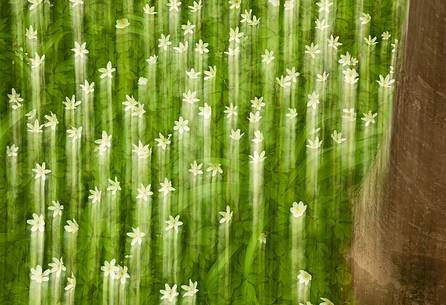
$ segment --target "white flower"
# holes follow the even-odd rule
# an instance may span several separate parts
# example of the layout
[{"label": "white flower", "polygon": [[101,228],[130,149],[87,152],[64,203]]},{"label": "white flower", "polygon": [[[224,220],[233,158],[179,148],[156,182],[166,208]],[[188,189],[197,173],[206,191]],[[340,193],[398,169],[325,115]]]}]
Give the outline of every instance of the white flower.
[{"label": "white flower", "polygon": [[239,27],[234,28],[236,29],[230,28],[229,38],[229,42],[235,42],[237,45],[240,41],[240,40],[244,35],[244,33],[239,31]]},{"label": "white flower", "polygon": [[294,0],[286,0],[284,4],[284,10],[286,11],[290,11],[294,9]]},{"label": "white flower", "polygon": [[326,20],[325,19],[319,20],[321,19],[317,19],[315,22],[316,26],[316,29],[320,31],[322,31],[328,28],[329,26]]},{"label": "white flower", "polygon": [[332,48],[333,49],[337,50],[339,46],[342,46],[342,43],[339,42],[339,36],[334,37],[332,34],[328,40],[328,47]]},{"label": "white flower", "polygon": [[233,57],[238,56],[239,52],[239,47],[235,47],[235,48],[230,47],[229,46],[228,51],[223,52],[229,56],[227,57]]},{"label": "white flower", "polygon": [[152,55],[147,59],[146,60],[149,65],[155,65],[157,61],[158,57],[157,55]]},{"label": "white flower", "polygon": [[298,276],[299,285],[300,284],[304,284],[306,287],[309,284],[312,278],[311,274],[310,274],[304,270],[300,270]]},{"label": "white flower", "polygon": [[29,112],[24,115],[27,117],[28,121],[31,121],[36,118],[37,111],[35,111],[37,110],[33,108],[30,112]]},{"label": "white flower", "polygon": [[51,267],[51,273],[55,273],[57,275],[55,276],[60,276],[60,275],[62,271],[66,271],[66,267],[64,266],[62,257],[59,259],[55,257],[52,258],[52,263],[49,263],[49,267]]},{"label": "white flower", "polygon": [[28,131],[32,133],[42,133],[42,129],[44,126],[44,124],[40,125],[38,120],[36,119],[34,122],[34,124],[28,123],[27,122]]},{"label": "white flower", "polygon": [[348,68],[345,70],[343,70],[344,78],[344,82],[348,84],[353,85],[357,83],[359,79],[359,75],[355,69]]},{"label": "white flower", "polygon": [[361,25],[365,25],[369,23],[371,20],[371,16],[369,14],[363,13],[362,14],[359,19],[360,19],[360,21]]},{"label": "white flower", "polygon": [[267,236],[266,234],[262,232],[259,237],[259,242],[262,244],[266,244],[267,240]]},{"label": "white flower", "polygon": [[210,106],[206,103],[205,103],[203,107],[199,107],[200,113],[199,111],[198,115],[203,117],[203,119],[208,120],[210,119],[212,111]]},{"label": "white flower", "polygon": [[112,67],[112,64],[109,60],[105,68],[101,68],[97,70],[101,73],[100,78],[103,79],[105,78],[112,79],[113,75],[111,74],[116,71],[116,69]]},{"label": "white flower", "polygon": [[142,240],[146,234],[139,229],[139,227],[135,228],[132,228],[132,232],[127,233],[127,237],[128,235],[131,239],[132,237],[131,246],[133,246],[136,244],[140,245],[142,244]]},{"label": "white flower", "polygon": [[36,116],[37,112],[35,108],[34,108],[29,112],[24,115],[27,117],[28,121],[31,121],[36,118]]},{"label": "white flower", "polygon": [[383,32],[381,36],[383,41],[384,39],[385,41],[390,39],[391,38],[391,34],[387,31],[386,31],[384,32]]},{"label": "white flower", "polygon": [[179,43],[178,47],[173,47],[173,48],[176,53],[181,54],[187,51],[188,47],[188,42],[186,41],[184,42],[179,42]]},{"label": "white flower", "polygon": [[316,58],[317,55],[321,53],[321,52],[318,45],[313,43],[310,44],[312,45],[306,45],[305,48],[305,54],[308,54],[312,59]]},{"label": "white flower", "polygon": [[341,132],[339,132],[336,130],[335,129],[331,135],[331,137],[335,143],[340,144],[344,143],[346,140],[347,139],[343,137]]},{"label": "white flower", "polygon": [[132,144],[133,148],[132,152],[137,155],[137,158],[140,159],[146,159],[151,155],[152,151],[151,146],[150,148],[149,144],[145,145],[139,140],[138,145],[134,144]]},{"label": "white flower", "polygon": [[111,147],[111,141],[112,135],[108,135],[106,131],[102,131],[102,137],[94,142],[100,146],[98,146],[99,154],[101,154],[101,155],[108,151]]},{"label": "white flower", "polygon": [[81,84],[80,86],[85,95],[87,96],[94,92],[94,87],[95,83],[93,82],[90,83],[86,80],[84,80],[84,84]]},{"label": "white flower", "polygon": [[126,95],[126,101],[122,103],[124,106],[124,111],[127,112],[133,112],[136,107],[139,103],[137,102],[133,96]]},{"label": "white flower", "polygon": [[326,12],[328,14],[330,11],[330,7],[334,4],[329,0],[322,0],[316,4],[319,8],[319,12]]},{"label": "white flower", "polygon": [[319,6],[319,12],[326,12],[327,14],[330,13],[330,6],[334,5],[332,4],[334,3],[329,0],[322,0],[315,5]]},{"label": "white flower", "polygon": [[58,123],[59,123],[57,119],[56,115],[51,112],[50,111],[50,115],[45,115],[45,119],[48,121],[44,124],[45,127],[49,127],[53,130],[55,130]]},{"label": "white flower", "polygon": [[391,88],[393,85],[395,81],[391,76],[390,74],[389,74],[384,77],[381,75],[379,75],[379,80],[377,80],[378,83],[380,87],[385,88]]},{"label": "white flower", "polygon": [[253,143],[258,144],[262,142],[263,140],[263,135],[261,131],[260,130],[256,130],[254,133],[254,138],[252,140]]},{"label": "white flower", "polygon": [[195,91],[188,90],[187,92],[183,93],[183,99],[182,101],[187,103],[192,104],[199,102],[199,99],[197,97],[197,92]]},{"label": "white flower", "polygon": [[290,87],[292,79],[288,76],[283,76],[283,75],[279,78],[280,77],[276,77],[276,82],[279,86],[283,88]]},{"label": "white flower", "polygon": [[339,61],[338,61],[342,66],[343,67],[354,66],[358,63],[357,59],[351,56],[349,52],[348,51],[345,55],[341,55]]},{"label": "white flower", "polygon": [[193,35],[193,32],[195,28],[195,26],[196,25],[192,24],[188,19],[187,24],[181,26],[181,27],[183,31],[185,36],[188,35]]},{"label": "white flower", "polygon": [[166,149],[168,145],[172,144],[171,143],[170,139],[172,135],[170,134],[167,135],[167,137],[164,137],[160,132],[159,134],[159,138],[157,138],[154,140],[158,143],[157,146],[162,148],[164,150]]},{"label": "white flower", "polygon": [[101,266],[101,271],[105,272],[104,273],[104,277],[108,277],[109,276],[113,278],[115,278],[118,271],[118,267],[116,265],[116,261],[117,260],[113,259],[109,262],[104,260],[104,264],[105,265]]},{"label": "white flower", "polygon": [[170,0],[167,4],[168,8],[169,6],[169,11],[179,12],[179,9],[182,3],[177,0]]},{"label": "white flower", "polygon": [[253,154],[254,155],[249,155],[250,161],[250,163],[259,163],[263,162],[266,158],[265,155],[265,151],[262,151],[260,154],[258,151],[254,151]]},{"label": "white flower", "polygon": [[308,144],[305,146],[308,148],[313,149],[315,150],[320,148],[322,144],[323,141],[318,139],[320,138],[319,137],[315,137],[312,141],[312,139],[308,139]]},{"label": "white flower", "polygon": [[30,25],[30,26],[27,30],[26,28],[26,32],[25,36],[30,40],[37,40],[37,30],[34,30],[32,25]]},{"label": "white flower", "polygon": [[218,174],[222,174],[223,172],[222,167],[221,169],[221,164],[211,164],[206,170],[206,172],[211,173],[212,177],[216,176]]},{"label": "white flower", "polygon": [[165,36],[164,34],[161,34],[161,36],[158,40],[159,42],[158,47],[163,50],[166,51],[168,48],[172,43],[170,40],[170,35]]},{"label": "white flower", "polygon": [[268,3],[274,7],[278,7],[280,4],[280,0],[268,0]]},{"label": "white flower", "polygon": [[370,111],[367,113],[363,113],[363,118],[362,116],[361,120],[364,121],[365,127],[367,127],[371,124],[375,124],[375,118],[376,118],[378,114],[377,113],[373,113]]},{"label": "white flower", "polygon": [[128,271],[128,268],[126,266],[122,266],[118,265],[118,269],[116,275],[116,279],[119,279],[121,284],[124,285],[126,282],[129,277],[130,279],[130,276],[127,271]]},{"label": "white flower", "polygon": [[308,95],[308,99],[307,106],[309,108],[313,108],[311,109],[316,110],[317,106],[318,105],[320,101],[319,100],[319,94],[315,91]]},{"label": "white flower", "polygon": [[299,218],[303,216],[305,214],[307,207],[301,200],[299,203],[295,202],[293,202],[293,204],[290,210],[291,213],[294,218]]},{"label": "white flower", "polygon": [[379,42],[375,41],[378,39],[375,37],[372,38],[370,34],[369,36],[364,38],[365,43],[369,46],[367,47],[372,47],[377,46],[375,45]]},{"label": "white flower", "polygon": [[121,191],[120,182],[118,181],[116,175],[114,180],[110,179],[108,179],[109,186],[108,184],[107,189],[107,191],[112,192],[110,193],[114,196],[119,191]]},{"label": "white flower", "polygon": [[36,165],[37,166],[33,169],[32,170],[35,174],[35,179],[41,179],[42,181],[46,180],[46,175],[50,174],[52,170],[46,169],[46,165],[44,161],[40,166],[37,162]]},{"label": "white flower", "polygon": [[260,23],[260,18],[257,18],[254,14],[251,19],[252,20],[248,20],[247,23],[249,25],[255,27],[253,26],[258,26]]},{"label": "white flower", "polygon": [[23,98],[21,98],[19,92],[18,94],[14,88],[12,88],[12,93],[7,95],[9,99],[9,103],[11,104],[11,108],[14,110],[18,109],[18,108],[22,107]]},{"label": "white flower", "polygon": [[144,13],[144,14],[149,15],[155,15],[158,13],[155,10],[155,6],[151,6],[148,4],[146,4],[143,9]]},{"label": "white flower", "polygon": [[33,108],[30,112],[26,113],[25,115],[27,118],[30,123],[34,118],[35,120],[37,112],[36,109]]},{"label": "white flower", "polygon": [[45,224],[44,217],[43,215],[39,215],[35,213],[32,214],[33,219],[26,220],[28,221],[26,222],[32,226],[31,229],[32,232],[44,232],[45,228]]},{"label": "white flower", "polygon": [[231,103],[230,104],[229,106],[225,106],[226,111],[225,109],[224,113],[225,113],[227,118],[231,118],[233,115],[234,117],[238,115],[237,108],[237,106],[236,106]]},{"label": "white flower", "polygon": [[324,71],[322,74],[317,74],[316,79],[318,82],[322,82],[323,83],[327,81],[329,76],[329,73],[328,73]]},{"label": "white flower", "polygon": [[48,275],[50,274],[50,270],[47,270],[43,271],[41,266],[39,265],[38,264],[35,268],[31,268],[31,280],[36,282],[37,283],[47,282],[49,279]]},{"label": "white flower", "polygon": [[288,108],[288,113],[287,111],[286,117],[290,119],[291,120],[295,119],[298,115],[297,110],[294,108]]},{"label": "white flower", "polygon": [[30,4],[29,10],[31,11],[38,7],[39,5],[43,3],[43,0],[28,0],[28,1],[31,5]]},{"label": "white flower", "polygon": [[144,77],[139,77],[138,81],[138,85],[140,86],[144,86],[147,85],[148,81],[148,79]]},{"label": "white flower", "polygon": [[64,208],[63,205],[60,204],[59,201],[52,201],[52,204],[48,207],[48,211],[49,210],[53,212],[53,218],[57,217],[58,216],[62,216],[62,212]]},{"label": "white flower", "polygon": [[77,42],[75,42],[75,47],[72,49],[71,49],[74,53],[74,57],[78,57],[82,59],[86,56],[85,55],[89,53],[89,52],[86,48],[86,42],[81,43]]},{"label": "white flower", "polygon": [[189,279],[189,285],[182,285],[181,288],[186,291],[183,293],[183,297],[192,297],[199,291],[197,288],[197,281],[193,282],[191,281],[193,280]]},{"label": "white flower", "polygon": [[297,77],[301,76],[300,75],[300,73],[296,71],[296,69],[297,68],[293,67],[290,69],[286,69],[286,71],[288,79],[294,83],[298,82],[297,81]]},{"label": "white flower", "polygon": [[137,103],[135,107],[132,110],[132,111],[131,115],[138,118],[142,118],[145,112],[146,112],[144,108],[144,104],[141,103]]},{"label": "white flower", "polygon": [[356,114],[354,108],[344,108],[343,111],[343,115],[342,117],[347,120],[351,122],[354,122],[356,119]]},{"label": "white flower", "polygon": [[184,132],[188,132],[190,129],[188,125],[188,120],[184,120],[184,119],[181,115],[178,120],[179,121],[175,121],[175,125],[173,128],[173,130],[178,131],[178,132],[181,136]]},{"label": "white flower", "polygon": [[235,129],[231,129],[230,134],[230,138],[233,140],[237,141],[241,139],[241,138],[244,134],[245,133],[241,133],[240,129],[234,130]]},{"label": "white flower", "polygon": [[80,6],[84,4],[83,0],[70,0],[71,4],[72,4],[72,8],[75,8],[76,6]]},{"label": "white flower", "polygon": [[10,145],[12,146],[7,146],[6,149],[6,153],[8,157],[17,157],[18,153],[19,147],[14,144]]},{"label": "white flower", "polygon": [[115,28],[118,29],[123,29],[127,28],[130,24],[127,18],[122,18],[124,19],[120,19],[116,20]]},{"label": "white flower", "polygon": [[35,53],[35,57],[34,58],[30,58],[31,64],[31,68],[34,69],[38,68],[43,63],[45,59],[45,55],[39,56],[38,53]]},{"label": "white flower", "polygon": [[153,194],[153,192],[151,190],[151,184],[149,184],[146,186],[145,186],[142,184],[141,183],[137,190],[138,194],[137,193],[136,199],[143,200],[141,201],[147,202],[147,201]]},{"label": "white flower", "polygon": [[263,53],[262,58],[262,62],[267,65],[268,65],[273,62],[273,61],[275,57],[274,58],[274,53],[275,52],[271,51],[265,49],[265,53]]},{"label": "white flower", "polygon": [[242,0],[230,0],[228,1],[230,6],[230,10],[240,9],[241,1]]},{"label": "white flower", "polygon": [[252,15],[252,10],[245,10],[245,12],[239,16],[243,18],[242,19],[241,18],[240,23],[247,23],[251,21]]},{"label": "white flower", "polygon": [[79,230],[79,226],[75,219],[71,220],[67,220],[67,225],[64,226],[65,231],[68,233],[75,233]]},{"label": "white flower", "polygon": [[179,220],[180,219],[180,215],[178,215],[174,218],[173,216],[169,216],[169,218],[166,222],[165,220],[166,226],[165,231],[167,231],[167,232],[173,229],[177,234],[179,230],[179,227],[184,223]]},{"label": "white flower", "polygon": [[64,289],[66,291],[71,291],[75,289],[76,285],[76,279],[73,273],[72,273],[71,277],[68,277],[67,280],[68,284],[67,285]]},{"label": "white flower", "polygon": [[172,187],[172,182],[167,179],[169,178],[165,178],[163,182],[160,182],[160,187],[158,191],[164,195],[162,196],[165,196],[169,194],[170,192],[174,192],[176,189]]},{"label": "white flower", "polygon": [[265,104],[263,101],[263,97],[257,98],[259,97],[253,97],[255,98],[250,101],[251,103],[251,107],[255,109],[253,110],[260,111],[261,111]]},{"label": "white flower", "polygon": [[186,71],[186,75],[187,75],[189,79],[199,79],[199,77],[201,74],[201,72],[197,71],[196,72],[194,68],[192,68],[188,71]]},{"label": "white flower", "polygon": [[256,113],[250,112],[248,119],[250,123],[255,123],[259,122],[262,117],[260,116],[260,112],[258,111],[254,112]]},{"label": "white flower", "polygon": [[100,203],[101,199],[102,191],[99,190],[97,186],[96,185],[94,190],[89,190],[89,191],[91,195],[87,198],[91,200],[93,204],[98,203]]},{"label": "white flower", "polygon": [[73,127],[72,128],[67,130],[68,137],[72,139],[73,143],[74,142],[80,139],[81,139],[82,131],[82,126],[77,128]]},{"label": "white flower", "polygon": [[204,72],[204,76],[205,74],[204,79],[205,81],[208,80],[214,79],[216,76],[216,71],[217,73],[216,66],[209,66],[209,70],[205,71]]},{"label": "white flower", "polygon": [[161,300],[165,300],[169,303],[175,303],[176,298],[179,294],[177,291],[177,286],[175,283],[171,288],[166,282],[165,287],[165,289],[164,290],[160,290],[161,295]]},{"label": "white flower", "polygon": [[208,43],[202,42],[204,41],[200,39],[198,43],[196,43],[195,47],[195,51],[200,54],[202,55],[206,53],[209,53],[208,47]]},{"label": "white flower", "polygon": [[194,162],[190,164],[190,167],[189,172],[193,174],[193,176],[202,175],[203,173],[202,168],[203,164],[202,163],[198,164],[197,161],[194,161]]},{"label": "white flower", "polygon": [[199,12],[200,11],[202,7],[202,3],[201,0],[197,1],[199,2],[195,1],[194,1],[192,6],[189,6],[190,11],[193,13]]},{"label": "white flower", "polygon": [[322,303],[318,304],[321,305],[334,305],[334,303],[329,300],[329,299],[321,297]]},{"label": "white flower", "polygon": [[79,106],[81,103],[81,101],[76,101],[75,99],[75,95],[72,95],[71,99],[68,97],[65,98],[66,101],[62,103],[65,105],[65,109],[68,110],[76,110],[77,106]]},{"label": "white flower", "polygon": [[225,211],[219,212],[219,213],[222,217],[219,221],[220,224],[227,223],[229,223],[231,221],[233,214],[233,210],[232,212],[229,205],[227,205]]}]

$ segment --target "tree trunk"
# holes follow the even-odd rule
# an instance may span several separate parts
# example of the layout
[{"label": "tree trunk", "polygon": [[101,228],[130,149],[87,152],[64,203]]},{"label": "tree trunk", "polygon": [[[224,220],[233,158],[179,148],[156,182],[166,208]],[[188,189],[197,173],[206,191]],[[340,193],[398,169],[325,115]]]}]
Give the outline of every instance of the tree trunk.
[{"label": "tree trunk", "polygon": [[352,249],[352,263],[356,304],[360,305],[415,304],[429,305],[446,304],[446,0],[412,0],[409,5],[408,25],[406,35],[406,44],[399,69],[389,150],[384,147],[376,165],[369,177],[355,208],[355,236]]}]

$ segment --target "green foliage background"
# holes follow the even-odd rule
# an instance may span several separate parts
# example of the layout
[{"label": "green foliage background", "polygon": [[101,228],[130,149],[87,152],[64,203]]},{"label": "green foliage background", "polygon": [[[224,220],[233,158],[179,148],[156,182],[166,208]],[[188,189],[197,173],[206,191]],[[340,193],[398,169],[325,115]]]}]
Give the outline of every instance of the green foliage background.
[{"label": "green foliage background", "polygon": [[[147,57],[158,52],[158,39],[162,33],[170,33],[174,46],[183,40],[181,28],[170,30],[167,0],[153,2],[158,13],[149,27],[145,28],[144,1],[84,0],[83,33],[89,51],[86,79],[96,82],[93,121],[94,139],[99,139],[104,129],[113,135],[109,177],[119,176],[122,189],[119,196],[120,222],[115,228],[120,242],[111,249],[109,236],[102,236],[98,248],[91,245],[92,224],[88,217],[88,191],[98,184],[99,171],[92,141],[83,139],[80,191],[74,194],[67,184],[66,130],[62,100],[79,91],[74,78],[73,35],[70,3],[66,0],[53,0],[47,10],[39,31],[40,54],[46,54],[40,121],[51,111],[59,118],[55,148],[50,143],[45,132],[39,163],[47,161],[52,148],[57,154],[57,170],[49,178],[53,191],[47,190],[46,205],[57,198],[65,207],[62,223],[76,216],[80,227],[77,243],[75,304],[98,304],[102,302],[102,279],[100,268],[103,261],[114,257],[122,264],[128,264],[129,239],[126,235],[135,225],[135,197],[132,191],[132,169],[122,108],[126,94],[132,95],[145,105],[146,128],[141,140],[152,145],[154,153],[147,178],[156,194],[163,170],[169,174],[177,191],[183,187],[184,195],[181,203],[176,194],[172,195],[172,209],[183,217],[176,283],[185,285],[189,278],[199,281],[197,304],[291,304],[293,283],[290,244],[289,210],[294,200],[309,204],[305,220],[305,269],[313,275],[310,301],[317,303],[325,296],[336,304],[352,304],[351,277],[348,255],[352,236],[352,200],[388,131],[391,106],[380,104],[377,80],[380,74],[386,75],[392,62],[390,44],[376,47],[367,66],[368,80],[361,78],[357,91],[356,109],[358,113],[353,167],[340,167],[330,133],[340,126],[342,86],[332,85],[321,107],[320,134],[324,144],[321,150],[316,193],[307,190],[306,103],[314,75],[305,72],[304,47],[314,41],[318,8],[314,0],[295,1],[299,8],[292,33],[294,40],[291,59],[284,59],[284,2],[280,1],[279,19],[273,20],[269,16],[271,8],[267,1],[242,1],[240,12],[250,8],[261,21],[256,30],[239,25],[248,37],[241,45],[239,99],[231,102],[227,54],[229,29],[235,27],[227,1],[205,0],[202,5],[201,24],[196,24],[194,43],[200,39],[210,44],[207,65],[218,67],[214,90],[207,95],[200,90],[200,106],[206,101],[212,106],[211,138],[212,144],[211,160],[203,159],[199,139],[187,159],[208,163],[221,163],[224,172],[222,178],[204,183],[194,190],[188,181],[179,181],[180,166],[178,141],[174,134],[169,160],[162,164],[157,162],[155,136],[172,132],[173,123],[180,116],[182,95],[186,86],[176,68],[173,54],[165,61],[160,57],[156,72],[156,82],[150,81],[145,91],[140,90],[137,78],[148,75]],[[34,211],[32,163],[29,156],[25,113],[32,111],[29,53],[24,34],[31,21],[28,2],[20,0],[1,0],[0,5],[0,187],[2,195],[0,211],[0,303],[19,305],[29,303],[30,235],[26,222]],[[360,50],[363,40],[356,37],[360,3],[372,17],[369,34],[379,37],[387,30],[397,39],[403,22],[404,2],[394,0],[336,0],[333,5],[335,16],[331,32],[340,38],[339,55],[348,51],[361,61]],[[265,220],[261,232],[266,232],[267,242],[263,247],[253,232],[249,164],[250,146],[248,114],[251,110],[250,100],[255,96],[262,96],[266,92],[265,101],[271,115],[266,117],[263,131],[267,158],[264,162],[263,199]],[[298,114],[294,152],[297,160],[288,168],[282,167],[284,144],[280,140],[285,127],[280,124],[281,97],[276,85],[272,91],[265,90],[270,80],[263,72],[261,59],[264,49],[274,50],[275,58],[272,80],[293,66],[301,73],[297,87],[292,92]],[[159,291],[172,278],[164,278],[161,271],[162,253],[155,241],[159,238],[158,203],[156,198],[152,203],[153,229],[144,242],[143,252],[150,248],[151,257],[144,265],[139,304],[155,304],[159,302]],[[235,186],[227,179],[229,138],[225,128],[224,108],[233,102],[238,104],[238,126],[245,134],[240,143],[239,181]],[[191,228],[194,192],[202,197],[194,197],[204,207],[211,206],[221,212],[227,204],[234,208],[234,216],[230,226],[229,249],[221,243],[217,216],[203,208],[201,224],[194,233]],[[117,67],[113,82],[113,117],[111,122],[105,117],[98,72],[109,60]],[[19,147],[17,184],[11,183],[6,146],[14,143]],[[7,96],[12,87],[22,94],[25,103],[16,122],[12,118]],[[378,112],[377,127],[365,136],[359,115],[370,110]],[[193,19],[188,7],[194,3],[190,0],[182,0],[179,25]],[[46,230],[44,265],[51,261],[51,230]],[[124,32],[115,29],[116,19],[128,18],[131,26]],[[333,72],[328,81],[341,84],[343,79]],[[69,204],[74,200],[80,200],[80,210],[76,212]],[[198,244],[191,243],[191,237],[198,232],[202,237]],[[237,194],[236,203],[230,195],[233,190]],[[17,138],[12,135],[15,128],[19,131]],[[312,208],[316,201],[321,209]],[[47,214],[47,229],[51,222]],[[108,219],[101,219],[102,226]]]}]

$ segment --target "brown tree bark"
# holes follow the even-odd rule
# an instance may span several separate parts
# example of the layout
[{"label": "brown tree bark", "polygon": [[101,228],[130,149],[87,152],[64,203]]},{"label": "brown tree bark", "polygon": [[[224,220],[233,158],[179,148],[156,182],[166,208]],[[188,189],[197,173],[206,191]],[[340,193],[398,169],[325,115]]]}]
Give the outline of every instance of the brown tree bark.
[{"label": "brown tree bark", "polygon": [[401,59],[395,99],[389,152],[384,147],[376,165],[372,171],[358,200],[355,212],[355,236],[352,249],[352,263],[356,304],[361,305],[431,305],[446,304],[446,0],[411,0],[409,6],[404,53]]}]

